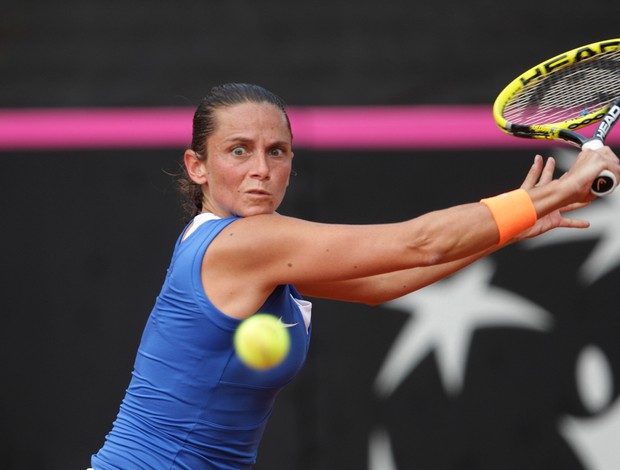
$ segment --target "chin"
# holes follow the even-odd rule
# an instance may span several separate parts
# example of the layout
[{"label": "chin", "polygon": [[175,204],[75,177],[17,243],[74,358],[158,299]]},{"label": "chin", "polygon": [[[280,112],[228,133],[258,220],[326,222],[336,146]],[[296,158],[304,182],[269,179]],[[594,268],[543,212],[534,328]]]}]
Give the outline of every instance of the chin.
[{"label": "chin", "polygon": [[271,214],[275,213],[275,209],[270,207],[268,208],[263,208],[256,207],[252,208],[249,208],[241,210],[235,214],[242,217],[248,217],[252,216],[261,215]]}]

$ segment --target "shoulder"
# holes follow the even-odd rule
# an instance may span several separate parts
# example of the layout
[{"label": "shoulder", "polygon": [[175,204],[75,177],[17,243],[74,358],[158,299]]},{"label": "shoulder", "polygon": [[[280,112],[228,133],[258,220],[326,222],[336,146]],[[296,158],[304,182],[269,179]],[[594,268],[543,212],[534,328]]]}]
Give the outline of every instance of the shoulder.
[{"label": "shoulder", "polygon": [[254,245],[258,242],[262,241],[267,242],[273,239],[273,235],[277,234],[281,240],[288,237],[294,237],[305,233],[313,227],[315,223],[296,218],[284,216],[279,214],[263,214],[253,216],[235,219],[221,232],[227,242],[231,244],[239,244],[250,243]]}]

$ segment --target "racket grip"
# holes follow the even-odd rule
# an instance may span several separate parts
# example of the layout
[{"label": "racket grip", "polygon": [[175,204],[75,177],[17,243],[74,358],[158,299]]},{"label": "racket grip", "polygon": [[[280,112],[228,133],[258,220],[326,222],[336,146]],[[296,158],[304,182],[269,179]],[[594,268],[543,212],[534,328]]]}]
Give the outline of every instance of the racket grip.
[{"label": "racket grip", "polygon": [[588,140],[582,145],[582,149],[595,150],[602,148],[604,145],[603,141],[597,138],[592,138]]},{"label": "racket grip", "polygon": [[615,175],[611,171],[607,170],[603,170],[597,177],[592,184],[591,191],[593,194],[599,197],[608,195],[614,190],[617,185],[617,181]]},{"label": "racket grip", "polygon": [[[603,170],[592,183],[591,192],[598,197],[605,196],[611,193],[617,185],[617,180],[614,174],[608,170]],[[583,144],[582,149],[596,150],[601,148],[605,145],[601,139],[594,138],[587,141]]]}]

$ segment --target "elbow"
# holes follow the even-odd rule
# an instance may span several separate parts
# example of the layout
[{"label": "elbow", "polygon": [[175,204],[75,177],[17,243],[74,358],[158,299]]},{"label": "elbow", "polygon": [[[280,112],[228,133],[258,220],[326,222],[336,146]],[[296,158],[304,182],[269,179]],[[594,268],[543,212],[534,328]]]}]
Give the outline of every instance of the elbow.
[{"label": "elbow", "polygon": [[371,307],[376,307],[410,294],[418,290],[420,286],[401,285],[403,286],[398,285],[379,293],[373,296],[362,299],[358,299],[358,302]]},{"label": "elbow", "polygon": [[408,251],[413,254],[413,266],[426,267],[442,264],[449,261],[459,244],[457,240],[451,240],[447,241],[437,236],[434,237],[426,236],[407,246]]},{"label": "elbow", "polygon": [[445,253],[441,252],[431,252],[426,256],[425,265],[426,266],[434,266],[445,263],[447,261],[447,257]]},{"label": "elbow", "polygon": [[446,250],[440,250],[435,248],[425,249],[420,250],[418,247],[417,261],[416,265],[420,267],[428,267],[438,265],[446,262],[448,258]]}]

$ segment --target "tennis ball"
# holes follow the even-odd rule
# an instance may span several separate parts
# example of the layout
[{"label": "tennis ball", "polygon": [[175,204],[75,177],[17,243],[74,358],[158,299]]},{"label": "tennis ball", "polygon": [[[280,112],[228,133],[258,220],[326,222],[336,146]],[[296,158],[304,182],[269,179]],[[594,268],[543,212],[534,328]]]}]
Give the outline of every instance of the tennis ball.
[{"label": "tennis ball", "polygon": [[266,370],[275,367],[284,360],[290,348],[290,338],[288,330],[280,320],[273,315],[258,313],[244,320],[238,327],[234,335],[234,345],[237,355],[248,367],[259,370]]}]

